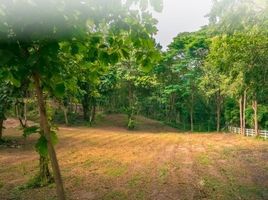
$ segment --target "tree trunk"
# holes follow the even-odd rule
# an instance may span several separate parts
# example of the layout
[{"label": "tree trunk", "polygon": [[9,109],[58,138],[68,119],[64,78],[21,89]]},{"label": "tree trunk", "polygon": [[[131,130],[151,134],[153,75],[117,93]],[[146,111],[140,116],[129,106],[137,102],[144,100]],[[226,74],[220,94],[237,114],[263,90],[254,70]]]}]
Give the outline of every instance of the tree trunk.
[{"label": "tree trunk", "polygon": [[193,102],[194,104],[194,96],[192,92],[191,96],[191,100],[190,115],[191,128],[191,132],[195,131],[194,130],[194,121],[193,117],[194,107]]},{"label": "tree trunk", "polygon": [[17,118],[19,119],[20,124],[22,128],[26,128],[27,126],[23,121],[21,117]]},{"label": "tree trunk", "polygon": [[65,124],[68,125],[69,124],[68,119],[68,107],[67,109],[64,105],[63,108],[64,116]]},{"label": "tree trunk", "polygon": [[221,118],[220,120],[221,116],[220,118],[221,112],[221,110],[220,105],[217,105],[217,132],[220,132],[220,124]]},{"label": "tree trunk", "polygon": [[177,113],[176,119],[176,123],[179,124],[181,123],[181,115],[179,110]]},{"label": "tree trunk", "polygon": [[43,127],[44,136],[46,137],[47,141],[48,151],[50,158],[52,166],[54,178],[55,179],[57,194],[59,200],[65,200],[65,196],[62,178],[61,177],[60,170],[55,150],[53,145],[51,141],[50,129],[48,121],[47,116],[43,94],[43,92],[40,83],[40,77],[37,73],[33,75],[36,92],[37,96],[39,109],[40,115],[40,127]]},{"label": "tree trunk", "polygon": [[15,115],[18,119],[20,117],[19,113],[18,104],[16,102],[15,107]]},{"label": "tree trunk", "polygon": [[108,111],[110,112],[114,112],[116,105],[116,98],[115,94],[112,94],[110,98],[110,102],[112,103],[108,104]]},{"label": "tree trunk", "polygon": [[170,114],[170,122],[172,122],[176,121],[176,112],[175,108],[176,100],[176,95],[174,92],[171,97],[171,101]]},{"label": "tree trunk", "polygon": [[246,108],[247,96],[247,92],[245,89],[244,93],[243,106],[243,134],[246,135]]},{"label": "tree trunk", "polygon": [[74,113],[77,114],[78,112],[78,106],[76,102],[75,105],[75,109]]},{"label": "tree trunk", "polygon": [[208,124],[207,128],[208,126],[208,132],[210,132],[210,122],[211,120],[209,118],[207,126]]},{"label": "tree trunk", "polygon": [[89,99],[87,94],[85,94],[82,101],[83,112],[83,116],[85,121],[88,121],[90,116],[89,115]]},{"label": "tree trunk", "polygon": [[44,156],[40,155],[39,162],[39,177],[41,186],[45,186],[52,182],[53,180],[53,178],[49,170],[49,165],[48,167],[49,162],[49,158],[46,156]]},{"label": "tree trunk", "polygon": [[[49,170],[49,159],[48,155],[44,156],[43,155],[39,155],[39,171],[38,178],[40,186],[45,186],[52,182],[53,181],[53,177]],[[44,133],[44,129],[43,124],[40,124],[41,134]]]},{"label": "tree trunk", "polygon": [[132,130],[133,128],[134,130],[134,121],[133,117],[134,111],[133,105],[134,107],[134,98],[131,84],[129,82],[128,87],[129,88],[128,95],[129,104],[128,117],[128,129]]},{"label": "tree trunk", "polygon": [[193,116],[193,108],[191,105],[190,116],[191,130],[192,133],[194,131],[194,127]]},{"label": "tree trunk", "polygon": [[22,128],[26,128],[27,126],[27,105],[26,100],[22,100],[24,101],[22,103],[18,103],[16,107],[17,107],[18,114],[18,118],[21,126]]},{"label": "tree trunk", "polygon": [[217,118],[217,132],[220,132],[221,116],[221,102],[222,104],[221,99],[221,93],[222,92],[218,91],[217,98],[217,114],[216,112]]},{"label": "tree trunk", "polygon": [[129,107],[133,107],[132,106],[133,97],[131,84],[129,82],[128,87],[128,98],[129,102],[127,103],[129,103]]},{"label": "tree trunk", "polygon": [[24,103],[24,119],[25,125],[27,128],[27,119],[28,121],[27,116],[27,101],[25,98]]},{"label": "tree trunk", "polygon": [[92,100],[92,107],[91,112],[90,123],[93,123],[95,121],[96,111],[96,101],[94,97]]},{"label": "tree trunk", "polygon": [[254,112],[254,127],[256,136],[259,136],[258,123],[258,105],[257,100],[254,100],[252,104],[252,105]]},{"label": "tree trunk", "polygon": [[243,124],[243,97],[242,95],[239,101],[240,113],[240,134],[242,135],[244,133],[243,128],[244,127]]},{"label": "tree trunk", "polygon": [[2,119],[0,119],[0,142],[2,140],[3,128],[3,124],[4,120]]}]

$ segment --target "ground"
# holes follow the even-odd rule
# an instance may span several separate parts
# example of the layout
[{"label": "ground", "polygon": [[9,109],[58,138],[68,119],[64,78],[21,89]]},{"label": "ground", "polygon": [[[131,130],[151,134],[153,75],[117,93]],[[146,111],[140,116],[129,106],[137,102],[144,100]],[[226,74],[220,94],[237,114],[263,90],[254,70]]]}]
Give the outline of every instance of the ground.
[{"label": "ground", "polygon": [[[222,200],[244,199],[249,200],[268,199],[268,142],[232,134],[222,133],[197,134],[181,133],[152,120],[138,117],[138,129],[134,131],[127,131],[124,127],[126,121],[123,115],[113,115],[104,118],[94,128],[82,127],[59,127],[59,143],[56,148],[68,199],[73,200],[77,199],[86,200],[183,200],[213,199]],[[10,199],[35,200],[56,200],[55,185],[37,189],[19,189],[24,184],[38,172],[38,156],[34,149],[34,144],[37,137],[33,136],[24,141],[14,121],[10,120],[4,133],[7,138],[18,141],[16,145],[7,146],[0,146],[0,200]]]}]

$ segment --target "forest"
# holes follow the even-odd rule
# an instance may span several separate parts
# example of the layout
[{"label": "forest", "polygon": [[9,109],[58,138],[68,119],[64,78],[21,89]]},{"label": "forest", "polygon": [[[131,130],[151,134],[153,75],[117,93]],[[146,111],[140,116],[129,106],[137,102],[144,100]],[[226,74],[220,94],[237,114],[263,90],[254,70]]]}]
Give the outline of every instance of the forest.
[{"label": "forest", "polygon": [[[162,12],[166,0],[85,0],[81,1],[53,0],[22,0],[18,1],[0,0],[0,199],[38,199],[43,200],[64,199],[160,199],[268,199],[268,146],[261,134],[268,136],[268,103],[268,0],[214,0],[212,8],[206,16],[210,23],[202,27],[197,31],[179,33],[168,46],[166,50],[155,39],[158,21],[153,17],[152,12]],[[230,127],[237,127],[239,134],[229,133]],[[247,129],[252,129],[254,137],[243,137],[247,134]]]}]

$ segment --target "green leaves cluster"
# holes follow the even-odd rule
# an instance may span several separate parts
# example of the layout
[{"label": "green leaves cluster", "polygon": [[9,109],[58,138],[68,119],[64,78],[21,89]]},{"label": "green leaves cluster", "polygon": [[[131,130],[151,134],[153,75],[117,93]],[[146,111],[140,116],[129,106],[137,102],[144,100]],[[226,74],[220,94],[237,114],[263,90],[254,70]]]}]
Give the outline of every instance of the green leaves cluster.
[{"label": "green leaves cluster", "polygon": [[[23,132],[23,136],[26,138],[32,135],[32,134],[36,134],[38,133],[40,137],[39,138],[35,146],[37,152],[42,156],[46,157],[48,155],[47,138],[44,136],[43,131],[44,130],[41,130],[39,126],[30,126],[32,127],[28,127],[24,128]],[[58,142],[58,138],[56,133],[55,130],[51,130],[50,133],[50,138],[53,145],[56,145]]]}]

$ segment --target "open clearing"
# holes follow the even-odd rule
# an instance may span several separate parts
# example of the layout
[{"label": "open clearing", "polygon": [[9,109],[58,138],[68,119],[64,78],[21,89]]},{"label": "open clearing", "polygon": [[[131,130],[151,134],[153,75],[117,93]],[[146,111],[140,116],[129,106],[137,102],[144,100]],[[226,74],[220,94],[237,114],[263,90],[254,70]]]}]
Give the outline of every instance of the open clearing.
[{"label": "open clearing", "polygon": [[[138,119],[144,122],[139,124],[139,130],[133,131],[128,131],[123,128],[124,123],[123,116],[107,116],[102,122],[102,126],[97,125],[93,128],[79,127],[61,127],[59,131],[59,143],[56,147],[64,181],[68,199],[79,199],[84,200],[89,199],[118,200],[125,199],[136,200],[151,199],[155,200],[206,199],[250,199],[254,200],[261,199],[268,199],[268,142],[231,134],[184,134],[148,119]],[[18,130],[9,124],[4,134],[8,138],[18,140],[22,148],[0,147],[0,199],[47,200],[56,199],[55,186],[53,185],[39,189],[28,189],[22,190],[18,188],[36,174],[38,170],[38,155],[33,148],[37,136],[32,136],[25,141]]]}]

